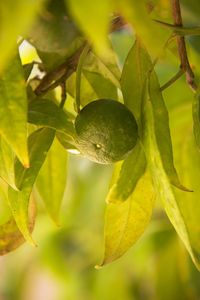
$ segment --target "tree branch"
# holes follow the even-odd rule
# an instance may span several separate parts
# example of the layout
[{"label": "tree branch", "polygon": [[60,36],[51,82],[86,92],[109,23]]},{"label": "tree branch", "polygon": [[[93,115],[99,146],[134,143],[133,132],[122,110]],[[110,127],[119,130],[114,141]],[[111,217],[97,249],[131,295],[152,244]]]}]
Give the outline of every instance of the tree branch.
[{"label": "tree branch", "polygon": [[[186,74],[186,80],[189,85],[192,89],[194,91],[196,91],[197,87],[194,81],[194,74],[189,63],[188,57],[187,54],[186,46],[185,42],[185,38],[181,36],[178,36],[177,38],[178,50],[181,63],[181,68]],[[182,27],[182,18],[181,13],[180,4],[179,0],[171,0],[172,10],[174,25]]]}]

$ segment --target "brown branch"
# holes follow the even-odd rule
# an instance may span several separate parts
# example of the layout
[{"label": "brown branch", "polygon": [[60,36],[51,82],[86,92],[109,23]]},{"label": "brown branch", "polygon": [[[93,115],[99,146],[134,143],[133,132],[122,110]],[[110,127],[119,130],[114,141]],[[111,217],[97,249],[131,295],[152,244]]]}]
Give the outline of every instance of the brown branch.
[{"label": "brown branch", "polygon": [[[186,74],[186,80],[189,85],[192,89],[192,90],[196,91],[197,87],[194,81],[194,74],[192,70],[188,59],[185,41],[185,38],[181,36],[177,36],[178,51],[181,63],[181,68]],[[174,25],[182,27],[182,20],[180,4],[179,0],[171,0],[172,10]]]}]

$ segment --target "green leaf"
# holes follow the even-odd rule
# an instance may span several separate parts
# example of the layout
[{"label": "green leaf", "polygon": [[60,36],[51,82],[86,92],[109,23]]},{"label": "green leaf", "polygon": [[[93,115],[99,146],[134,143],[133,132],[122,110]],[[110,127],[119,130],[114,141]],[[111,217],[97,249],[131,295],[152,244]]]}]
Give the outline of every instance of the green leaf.
[{"label": "green leaf", "polygon": [[142,41],[147,48],[150,53],[158,56],[166,40],[171,32],[170,30],[171,29],[167,30],[156,24],[152,19],[151,15],[147,12],[146,0],[140,0],[142,1],[134,0],[116,0],[116,11],[120,11],[120,14],[124,16],[127,20],[132,25],[137,36],[139,36]]},{"label": "green leaf", "polygon": [[66,150],[72,153],[76,154],[80,154],[80,152],[76,146],[76,143],[74,143],[74,140],[70,139],[71,138],[67,135],[60,132],[57,132],[56,135],[57,138],[60,143],[64,148]]},{"label": "green leaf", "polygon": [[51,148],[49,151],[45,162],[41,169],[41,170],[37,179],[36,186],[46,206],[46,208],[55,223],[58,224],[59,222],[59,216],[60,208],[64,193],[66,184],[67,172],[67,153],[59,143],[56,139],[55,139]]},{"label": "green leaf", "polygon": [[160,86],[155,72],[153,70],[150,75],[149,86],[149,94],[152,107],[154,123],[154,127],[157,145],[159,150],[162,161],[163,166],[167,175],[169,178],[171,183],[178,188],[186,191],[190,191],[182,185],[179,180],[177,172],[174,166],[173,157],[172,145],[170,132],[169,125],[169,118],[167,109],[163,99],[162,94],[160,90]]},{"label": "green leaf", "polygon": [[[144,152],[141,146],[140,142],[139,141],[127,158],[121,163],[116,164],[114,172],[114,180],[112,180],[112,185],[109,192],[107,197],[106,202],[110,202],[123,201],[127,200],[132,193],[138,181],[145,171],[146,167],[146,160]],[[117,177],[116,173],[119,173]]]},{"label": "green leaf", "polygon": [[[25,240],[22,234],[16,224],[15,220],[11,217],[8,221],[1,225],[0,226],[0,255],[4,255],[14,250],[20,246],[25,242]],[[33,201],[30,201],[29,208],[29,212],[28,221],[29,231],[32,232],[34,227],[36,211],[35,209],[35,205]]]},{"label": "green leaf", "polygon": [[27,32],[35,17],[44,2],[40,0],[31,1],[23,0],[16,0],[14,4],[14,9],[13,6],[13,0],[6,1],[1,1],[0,4],[1,27],[0,40],[1,47],[0,52],[1,61],[0,62],[0,74],[12,55],[18,38],[20,36]]},{"label": "green leaf", "polygon": [[26,123],[27,119],[27,102],[26,89],[24,77],[24,71],[18,54],[9,64],[0,79],[0,133],[7,142],[9,144],[20,160],[25,166],[29,166],[29,161],[27,147],[27,127]]},{"label": "green leaf", "polygon": [[195,35],[199,36],[200,34],[200,27],[183,27],[177,26],[170,24],[157,20],[155,20],[157,23],[165,27],[170,29],[176,34],[182,36],[188,35],[192,35],[196,36]]},{"label": "green leaf", "polygon": [[103,261],[100,266],[102,266],[112,262],[119,258],[138,240],[145,230],[150,220],[152,212],[153,202],[153,194],[151,181],[149,176],[150,175],[146,174],[141,177],[136,186],[134,191],[125,202],[121,202],[109,203],[107,204],[105,224],[105,251]]},{"label": "green leaf", "polygon": [[47,127],[51,128],[64,133],[72,138],[75,136],[75,132],[73,124],[71,121],[71,115],[66,113],[53,102],[45,99],[36,99],[38,100],[31,101],[29,105],[28,112],[28,122],[38,126]]},{"label": "green leaf", "polygon": [[193,250],[191,245],[187,226],[186,225],[186,220],[181,211],[180,206],[180,201],[184,203],[188,193],[185,193],[176,189],[176,193],[178,190],[181,196],[181,200],[177,201],[170,181],[166,173],[165,169],[163,165],[163,161],[157,144],[155,133],[155,125],[151,102],[147,100],[144,109],[144,123],[145,127],[144,134],[144,142],[146,154],[148,161],[149,168],[151,172],[152,177],[157,198],[163,203],[164,207],[169,218],[174,227],[185,245],[193,260],[197,267],[199,268],[199,258],[195,254]]},{"label": "green leaf", "polygon": [[100,1],[96,0],[92,1],[88,0],[66,0],[66,4],[69,8],[70,11],[73,17],[80,29],[93,44],[96,49],[99,53],[106,53],[108,50],[108,43],[107,36],[109,29],[109,15],[111,12],[111,0],[104,0]]},{"label": "green leaf", "polygon": [[12,150],[5,140],[1,137],[0,138],[0,177],[8,184],[14,189],[18,189],[17,188],[15,184],[14,164],[14,162],[15,156]]},{"label": "green leaf", "polygon": [[138,39],[137,38],[127,57],[123,69],[121,79],[121,86],[125,105],[131,110],[139,124],[140,121],[141,111],[141,106],[144,90],[143,92],[144,84],[148,76],[148,72],[152,65],[150,58],[147,52]]},{"label": "green leaf", "polygon": [[15,170],[16,184],[19,190],[20,191],[16,191],[9,187],[8,194],[9,203],[15,220],[18,227],[26,240],[33,244],[34,243],[30,234],[28,223],[28,208],[29,200],[33,186],[40,169],[44,162],[48,151],[53,141],[55,135],[55,131],[51,129],[47,128],[43,128],[38,130],[34,132],[29,136],[28,143],[29,152],[30,160],[30,168],[25,169],[18,159],[15,164]]},{"label": "green leaf", "polygon": [[199,150],[200,150],[200,102],[199,104],[200,98],[200,94],[198,93],[197,93],[194,98],[193,105],[193,130],[196,143]]}]

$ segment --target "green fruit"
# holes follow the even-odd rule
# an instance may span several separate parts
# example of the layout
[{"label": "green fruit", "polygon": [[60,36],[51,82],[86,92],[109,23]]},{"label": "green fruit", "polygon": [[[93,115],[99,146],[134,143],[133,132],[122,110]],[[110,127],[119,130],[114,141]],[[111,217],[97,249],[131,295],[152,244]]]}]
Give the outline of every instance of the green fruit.
[{"label": "green fruit", "polygon": [[98,163],[107,164],[122,160],[123,160],[136,144],[138,134],[136,121],[133,115],[126,106],[116,101],[108,99],[101,99],[92,102],[85,106],[80,112],[76,118],[75,123],[75,131],[76,129],[78,147],[81,153],[89,159]]}]

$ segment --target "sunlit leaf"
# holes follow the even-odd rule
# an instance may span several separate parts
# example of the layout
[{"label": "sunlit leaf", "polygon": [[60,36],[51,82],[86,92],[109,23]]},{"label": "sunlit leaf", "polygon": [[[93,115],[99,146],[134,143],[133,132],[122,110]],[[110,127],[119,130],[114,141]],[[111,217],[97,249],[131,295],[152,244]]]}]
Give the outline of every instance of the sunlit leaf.
[{"label": "sunlit leaf", "polygon": [[53,129],[45,128],[44,129],[40,129],[32,133],[29,137],[28,142],[30,161],[30,168],[25,169],[21,163],[17,160],[15,164],[15,168],[16,184],[19,190],[20,191],[16,191],[9,187],[8,194],[9,203],[15,220],[18,227],[26,240],[33,244],[34,243],[30,234],[28,223],[28,208],[29,200],[33,186],[40,169],[43,164],[46,157],[48,151],[53,141],[55,135],[55,131]]},{"label": "sunlit leaf", "polygon": [[0,138],[0,177],[12,187],[15,189],[16,189],[15,181],[14,166],[14,162],[15,156],[12,150],[5,140],[1,137]]},{"label": "sunlit leaf", "polygon": [[150,101],[147,100],[146,105],[144,109],[144,115],[145,131],[144,140],[146,152],[146,157],[148,157],[148,163],[151,173],[157,198],[162,201],[167,214],[171,222],[175,228],[180,237],[184,243],[194,262],[199,267],[199,259],[193,250],[191,244],[187,226],[186,225],[186,220],[182,213],[180,209],[180,202],[183,202],[187,194],[180,190],[181,200],[179,202],[175,197],[175,195],[169,179],[164,168],[162,158],[160,153],[158,147],[155,134],[155,126],[152,108]]},{"label": "sunlit leaf", "polygon": [[0,51],[1,62],[0,63],[0,73],[6,65],[9,59],[12,55],[12,53],[16,45],[18,37],[23,34],[27,32],[35,17],[44,2],[43,0],[28,1],[26,0],[16,0],[14,3],[14,10],[13,7],[13,0],[9,0],[7,1],[1,1],[0,4],[1,27],[0,38],[0,44],[2,45]]},{"label": "sunlit leaf", "polygon": [[152,107],[154,122],[154,127],[157,145],[159,150],[162,161],[162,164],[169,179],[172,184],[177,187],[183,190],[187,191],[187,189],[181,184],[176,170],[174,166],[173,157],[172,145],[170,132],[169,125],[169,118],[167,109],[163,98],[160,89],[159,83],[155,72],[152,72],[150,76],[149,87],[149,94]]},{"label": "sunlit leaf", "polygon": [[132,111],[137,121],[140,122],[141,108],[143,93],[144,83],[147,78],[148,74],[148,70],[150,70],[151,65],[151,61],[149,56],[147,52],[141,44],[142,43],[137,38],[127,57],[123,69],[121,79],[121,86],[125,105]]},{"label": "sunlit leaf", "polygon": [[26,125],[27,117],[27,100],[25,83],[24,76],[24,71],[19,57],[18,55],[9,62],[9,64],[0,79],[0,133],[7,142],[9,144],[20,160],[27,167],[29,163],[27,147],[27,129]]},{"label": "sunlit leaf", "polygon": [[58,224],[59,220],[59,216],[60,208],[64,193],[66,184],[67,170],[67,153],[59,143],[56,139],[55,139],[51,148],[48,153],[46,160],[38,176],[36,186],[46,206],[46,208],[53,220]]},{"label": "sunlit leaf", "polygon": [[146,174],[141,177],[136,186],[133,192],[125,202],[121,202],[109,203],[107,204],[105,224],[105,251],[103,261],[101,266],[112,262],[121,257],[140,237],[143,233],[147,226],[150,220],[152,211],[153,203],[153,192],[152,187],[151,180],[148,174]]},{"label": "sunlit leaf", "polygon": [[120,163],[116,164],[115,168],[120,170],[118,172],[118,176],[115,175],[116,171],[114,171],[114,177],[118,177],[114,180],[112,180],[112,184],[106,200],[108,202],[123,201],[127,200],[132,193],[138,181],[145,171],[146,165],[146,160],[144,152],[141,146],[140,142],[137,143],[137,144],[129,155],[123,162],[122,164]]},{"label": "sunlit leaf", "polygon": [[70,11],[81,31],[85,34],[94,45],[99,53],[106,52],[108,45],[107,36],[109,29],[109,15],[111,12],[111,0],[104,0],[100,1],[96,0],[92,1],[88,0],[66,0],[66,4],[69,8]]}]

